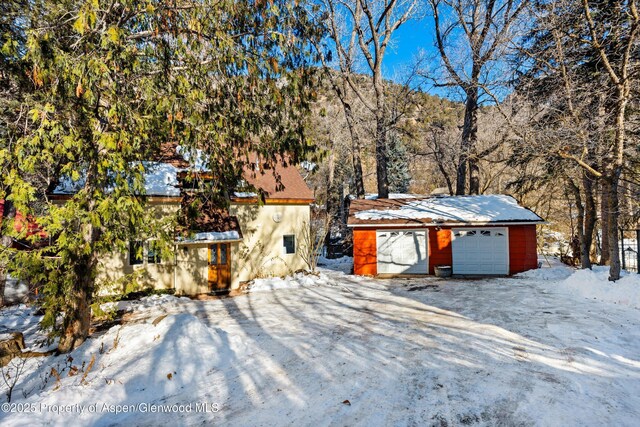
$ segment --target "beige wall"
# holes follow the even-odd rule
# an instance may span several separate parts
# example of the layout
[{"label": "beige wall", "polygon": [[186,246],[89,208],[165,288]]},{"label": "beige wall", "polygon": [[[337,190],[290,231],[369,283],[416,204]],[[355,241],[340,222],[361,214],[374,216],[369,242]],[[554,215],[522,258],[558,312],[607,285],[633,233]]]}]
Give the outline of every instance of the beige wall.
[{"label": "beige wall", "polygon": [[191,295],[209,292],[208,277],[208,245],[181,245],[176,248],[176,259],[177,263],[176,274],[176,294]]},{"label": "beige wall", "polygon": [[[230,206],[230,214],[237,216],[243,233],[243,241],[231,244],[231,261],[232,289],[237,288],[242,283],[259,277],[282,276],[290,274],[298,270],[306,268],[306,264],[300,254],[300,247],[304,227],[309,227],[310,215],[310,205],[278,205],[272,204],[259,206],[254,204],[236,204]],[[296,236],[296,254],[285,254],[283,246],[283,235],[292,234]],[[274,221],[274,217],[280,217],[279,222]]]},{"label": "beige wall", "polygon": [[[237,216],[243,233],[243,241],[231,243],[231,289],[237,289],[241,283],[260,277],[284,276],[307,267],[300,254],[304,227],[308,227],[310,218],[310,205],[275,205],[237,204],[229,206],[230,214]],[[209,292],[208,281],[208,244],[203,244],[179,245],[170,259],[162,259],[160,264],[148,264],[146,259],[139,265],[129,266],[129,252],[119,253],[115,252],[101,260],[97,279],[102,286],[102,293],[124,293],[125,276],[135,273],[134,277],[141,287],[153,287],[157,289],[169,289],[174,287],[177,294],[190,295]],[[162,203],[152,205],[158,216],[170,217],[178,211],[179,204]],[[296,254],[284,254],[283,235],[296,235]],[[274,221],[274,217],[280,218],[279,222]]]},{"label": "beige wall", "polygon": [[[109,255],[103,256],[98,267],[97,281],[100,288],[99,293],[103,294],[114,293],[124,293],[126,285],[134,280],[139,284],[141,288],[150,287],[157,289],[173,289],[174,277],[175,254],[168,259],[162,258],[159,264],[148,264],[146,258],[143,257],[143,264],[129,265],[129,255],[128,250],[123,252],[113,252]],[[180,199],[175,202],[151,202],[147,209],[152,209],[156,217],[169,220],[174,217],[180,207]],[[142,241],[144,236],[139,236]]]}]

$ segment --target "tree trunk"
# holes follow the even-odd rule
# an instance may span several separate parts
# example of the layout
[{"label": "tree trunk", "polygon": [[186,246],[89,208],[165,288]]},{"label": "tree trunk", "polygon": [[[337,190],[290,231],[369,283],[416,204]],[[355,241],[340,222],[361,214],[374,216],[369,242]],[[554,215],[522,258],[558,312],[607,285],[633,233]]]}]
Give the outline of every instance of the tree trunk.
[{"label": "tree trunk", "polygon": [[89,333],[91,318],[91,303],[93,294],[94,282],[94,273],[96,262],[94,255],[87,255],[79,259],[74,269],[75,271],[76,281],[66,298],[69,303],[65,311],[63,327],[63,333],[58,345],[58,351],[62,353],[68,353],[83,343],[86,339]]},{"label": "tree trunk", "polygon": [[[583,203],[581,194],[580,189],[571,179],[568,179],[568,186],[573,194],[576,205],[577,211],[577,218],[576,231],[578,239],[580,243],[580,254],[573,253],[573,257],[580,256],[582,260],[583,251],[582,250],[582,244],[584,241],[584,228],[585,208]],[[571,236],[571,246],[573,250],[574,236]]]},{"label": "tree trunk", "polygon": [[355,196],[359,199],[364,199],[365,193],[363,179],[363,173],[361,157],[361,146],[355,125],[355,119],[349,103],[343,100],[343,106],[345,117],[351,138],[352,146],[351,146],[354,175],[353,179],[356,192]]},{"label": "tree trunk", "polygon": [[609,280],[614,281],[619,279],[621,269],[619,249],[618,222],[618,211],[619,207],[618,188],[620,174],[620,170],[618,169],[613,173],[613,177],[605,179],[606,184],[609,188],[608,201],[609,219],[607,232],[609,241],[609,263],[610,267],[609,274]]},{"label": "tree trunk", "polygon": [[[13,241],[11,237],[2,234],[4,229],[15,216],[16,211],[13,203],[5,198],[2,211],[0,216],[3,220],[0,224],[0,251],[3,251],[12,246]],[[6,284],[8,273],[5,265],[0,265],[0,308],[5,305],[5,297]],[[7,196],[11,193],[9,189],[6,194]]]},{"label": "tree trunk", "polygon": [[335,183],[335,151],[332,143],[329,155],[328,164],[328,170],[326,186],[326,210],[328,231],[325,235],[325,246],[328,247],[332,235],[331,231],[336,221],[337,221],[340,208],[341,199],[338,194]]},{"label": "tree trunk", "polygon": [[[95,286],[95,273],[98,263],[95,247],[101,232],[99,228],[90,223],[82,224],[79,231],[85,246],[91,249],[87,253],[78,255],[72,266],[74,276],[72,285],[65,295],[65,303],[62,333],[58,346],[58,351],[62,353],[70,352],[84,342],[88,336],[91,320],[91,307]],[[97,164],[96,157],[92,158],[87,169],[85,188],[89,194],[96,188]],[[88,212],[93,212],[96,203],[94,199],[90,199],[86,201]]]},{"label": "tree trunk", "polygon": [[468,160],[469,168],[469,194],[476,195],[480,194],[480,187],[479,168],[478,159],[475,154],[470,155]]},{"label": "tree trunk", "polygon": [[472,184],[470,179],[469,194],[478,194],[479,190],[479,182],[477,178],[477,160],[470,160],[472,151],[474,149],[477,139],[477,123],[478,93],[477,86],[473,86],[466,91],[466,96],[464,120],[462,135],[460,155],[457,166],[456,185],[456,195],[462,195],[467,194],[466,188],[467,174],[467,170],[473,168],[473,170],[469,170],[471,176],[475,175],[476,181]]},{"label": "tree trunk", "polygon": [[584,232],[581,241],[581,264],[582,268],[587,268],[591,269],[592,265],[591,264],[590,253],[593,240],[593,236],[597,217],[594,196],[593,178],[583,171],[583,175],[582,180],[585,199],[584,228]]},{"label": "tree trunk", "polygon": [[383,112],[378,112],[380,113],[376,120],[376,165],[377,181],[378,199],[387,199],[389,196],[388,171],[388,166],[386,132],[386,124]]},{"label": "tree trunk", "polygon": [[614,157],[610,163],[610,171],[606,180],[609,188],[609,229],[610,261],[609,280],[614,281],[619,279],[621,270],[618,236],[619,216],[619,201],[618,188],[624,162],[625,134],[625,120],[626,106],[628,102],[629,92],[628,81],[623,81],[617,88],[617,103],[615,124]]},{"label": "tree trunk", "polygon": [[609,265],[610,255],[609,232],[608,233],[610,220],[609,211],[609,194],[610,188],[605,179],[601,180],[601,204],[600,208],[601,224],[601,250],[600,265]]}]

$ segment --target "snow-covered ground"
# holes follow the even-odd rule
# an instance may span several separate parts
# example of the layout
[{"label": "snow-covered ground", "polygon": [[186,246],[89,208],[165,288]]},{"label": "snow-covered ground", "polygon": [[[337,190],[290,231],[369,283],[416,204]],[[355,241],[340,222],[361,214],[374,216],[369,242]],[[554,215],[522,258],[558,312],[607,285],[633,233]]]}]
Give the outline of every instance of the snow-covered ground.
[{"label": "snow-covered ground", "polygon": [[[599,272],[577,272],[557,265],[510,278],[474,280],[449,280],[432,278],[380,280],[347,275],[349,263],[324,261],[322,275],[257,282],[247,295],[204,302],[162,295],[128,303],[130,321],[92,339],[68,356],[29,360],[14,392],[14,413],[0,412],[1,425],[153,425],[162,424],[308,425],[637,425],[640,414],[640,313],[635,303],[621,303],[620,299],[574,291],[582,280],[593,292],[637,279],[624,279],[613,285]],[[33,325],[25,306],[0,311],[0,325]]]}]

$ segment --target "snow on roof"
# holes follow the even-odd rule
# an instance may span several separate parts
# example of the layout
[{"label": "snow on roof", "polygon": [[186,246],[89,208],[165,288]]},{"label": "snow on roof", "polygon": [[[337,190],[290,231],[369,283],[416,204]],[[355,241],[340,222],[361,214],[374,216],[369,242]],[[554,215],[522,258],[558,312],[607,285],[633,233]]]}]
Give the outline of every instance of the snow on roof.
[{"label": "snow on roof", "polygon": [[[176,197],[180,196],[180,192],[177,174],[181,169],[167,163],[151,162],[141,162],[145,170],[144,176],[145,182],[145,195],[150,196],[155,196]],[[68,195],[75,194],[84,187],[86,178],[82,177],[76,181],[67,176],[62,176],[52,193],[53,195]]]},{"label": "snow on roof", "polygon": [[[389,193],[388,198],[389,199],[407,199],[425,197],[423,196],[414,194],[406,193]],[[371,194],[369,193],[365,195],[365,199],[368,200],[377,200],[378,198],[378,194]],[[355,200],[358,198],[354,195],[349,195],[350,200]]]},{"label": "snow on roof", "polygon": [[201,149],[195,149],[195,150],[184,147],[180,145],[176,145],[176,152],[190,165],[191,169],[202,172],[209,171],[206,163],[206,157]]},{"label": "snow on roof", "polygon": [[180,170],[174,166],[166,163],[148,162],[143,162],[145,169],[145,189],[146,195],[167,196],[180,196],[179,181],[178,183],[177,174]]},{"label": "snow on roof", "polygon": [[544,220],[530,210],[519,205],[513,197],[505,195],[479,195],[471,196],[431,197],[415,199],[401,199],[357,200],[352,203],[349,224],[418,222],[425,223],[478,223],[523,221],[528,222],[540,222]]},{"label": "snow on roof", "polygon": [[[294,199],[300,199],[305,200],[314,198],[313,192],[307,185],[297,169],[293,164],[289,164],[287,156],[276,155],[275,164],[270,165],[254,153],[247,158],[248,162],[243,167],[243,180],[255,188],[261,190],[267,198]],[[188,170],[199,172],[209,172],[205,153],[199,149],[192,149],[178,145],[175,150],[189,165]],[[257,193],[241,191],[234,193],[234,197],[240,199],[250,199],[259,197]],[[316,165],[305,160],[300,166],[311,171]]]},{"label": "snow on roof", "polygon": [[191,243],[200,243],[216,241],[232,241],[241,239],[239,231],[233,230],[232,231],[216,232],[202,232],[196,233],[188,238],[178,237],[177,241],[184,244]]},{"label": "snow on roof", "polygon": [[234,192],[234,197],[239,198],[254,198],[258,197],[258,194],[254,192]]}]

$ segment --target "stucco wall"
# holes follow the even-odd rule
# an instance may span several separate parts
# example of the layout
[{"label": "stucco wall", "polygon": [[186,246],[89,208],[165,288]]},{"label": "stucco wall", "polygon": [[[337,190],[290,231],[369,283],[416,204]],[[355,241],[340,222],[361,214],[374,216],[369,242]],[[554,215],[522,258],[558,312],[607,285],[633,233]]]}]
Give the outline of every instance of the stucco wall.
[{"label": "stucco wall", "polygon": [[[102,257],[98,267],[97,281],[100,287],[100,293],[123,293],[125,289],[125,276],[135,274],[129,278],[134,278],[143,287],[152,287],[156,289],[169,289],[173,287],[174,281],[174,270],[175,260],[173,256],[168,259],[162,258],[160,264],[149,264],[143,255],[143,264],[129,265],[129,255],[128,250],[121,252],[115,251]],[[180,207],[180,203],[178,199],[176,202],[151,203],[147,208],[153,210],[157,218],[170,219],[176,214]],[[142,241],[144,236],[139,236]]]},{"label": "stucco wall", "polygon": [[[243,241],[231,243],[231,289],[239,288],[240,284],[258,277],[283,276],[307,267],[301,254],[304,227],[308,227],[310,219],[310,205],[275,205],[235,204],[230,206],[230,214],[238,217],[243,235]],[[170,259],[162,259],[160,264],[149,264],[146,259],[139,265],[130,266],[128,250],[122,253],[114,252],[102,258],[98,272],[98,280],[103,286],[103,292],[124,292],[124,276],[135,273],[136,280],[142,287],[149,286],[158,289],[167,289],[175,287],[176,293],[190,295],[209,292],[208,279],[208,244],[178,246]],[[151,205],[150,209],[155,209],[158,216],[170,217],[177,212],[179,205],[164,203]],[[296,235],[296,254],[284,254],[283,235]],[[273,220],[279,217],[279,223]]]},{"label": "stucco wall", "polygon": [[[237,288],[241,283],[258,277],[283,276],[307,267],[301,254],[304,227],[309,227],[310,217],[310,205],[290,205],[272,204],[260,206],[256,204],[235,204],[230,206],[230,214],[237,216],[243,233],[243,241],[231,244],[231,262],[232,288]],[[285,254],[283,246],[283,235],[295,234],[296,248],[296,254]],[[279,222],[274,221],[274,217],[279,218]]]},{"label": "stucco wall", "polygon": [[178,246],[176,252],[176,284],[175,288],[177,294],[191,295],[209,292],[208,279],[208,245],[188,245]]}]

